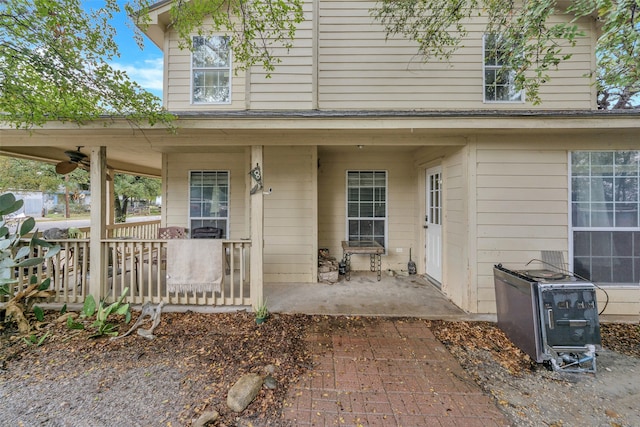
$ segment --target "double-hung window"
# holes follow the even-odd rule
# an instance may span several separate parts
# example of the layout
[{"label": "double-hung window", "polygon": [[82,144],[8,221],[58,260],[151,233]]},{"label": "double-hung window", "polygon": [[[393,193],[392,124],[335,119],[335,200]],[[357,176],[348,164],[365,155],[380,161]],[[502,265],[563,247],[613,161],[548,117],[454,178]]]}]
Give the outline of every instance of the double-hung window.
[{"label": "double-hung window", "polygon": [[516,90],[515,79],[515,71],[509,68],[508,59],[512,52],[506,48],[500,36],[490,34],[486,34],[483,39],[484,102],[520,102],[523,100],[522,95],[522,91]]},{"label": "double-hung window", "polygon": [[189,222],[191,229],[202,227],[213,227],[222,229],[222,238],[227,238],[228,234],[229,212],[229,171],[191,171],[189,183],[189,201],[190,205],[189,214]]},{"label": "double-hung window", "polygon": [[574,272],[594,282],[601,284],[640,285],[640,151],[577,151],[571,153],[571,171],[572,255]]},{"label": "double-hung window", "polygon": [[349,241],[377,241],[381,246],[386,247],[387,211],[387,173],[383,171],[347,171],[347,228]]},{"label": "double-hung window", "polygon": [[195,104],[227,104],[231,102],[231,60],[230,41],[229,37],[223,36],[213,36],[207,37],[197,36],[193,38],[192,63],[192,102]]}]

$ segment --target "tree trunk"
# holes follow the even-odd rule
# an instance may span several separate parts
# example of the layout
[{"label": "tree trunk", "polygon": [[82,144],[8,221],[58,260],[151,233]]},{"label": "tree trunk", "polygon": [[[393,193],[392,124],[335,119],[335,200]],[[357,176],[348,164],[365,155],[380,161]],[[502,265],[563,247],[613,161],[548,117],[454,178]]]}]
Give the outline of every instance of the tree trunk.
[{"label": "tree trunk", "polygon": [[115,223],[122,223],[126,222],[128,204],[129,202],[129,197],[123,196],[121,201],[120,197],[116,196],[115,199]]}]

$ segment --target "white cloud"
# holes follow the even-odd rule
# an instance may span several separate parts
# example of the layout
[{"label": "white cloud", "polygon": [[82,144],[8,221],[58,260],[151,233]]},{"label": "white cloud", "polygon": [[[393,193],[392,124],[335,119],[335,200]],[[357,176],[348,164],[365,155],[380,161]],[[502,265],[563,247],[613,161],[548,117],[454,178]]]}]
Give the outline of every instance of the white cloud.
[{"label": "white cloud", "polygon": [[129,64],[115,63],[111,64],[113,68],[120,70],[125,71],[130,78],[135,81],[141,86],[151,92],[157,94],[162,92],[163,86],[163,57],[146,59],[141,63],[139,62]]}]

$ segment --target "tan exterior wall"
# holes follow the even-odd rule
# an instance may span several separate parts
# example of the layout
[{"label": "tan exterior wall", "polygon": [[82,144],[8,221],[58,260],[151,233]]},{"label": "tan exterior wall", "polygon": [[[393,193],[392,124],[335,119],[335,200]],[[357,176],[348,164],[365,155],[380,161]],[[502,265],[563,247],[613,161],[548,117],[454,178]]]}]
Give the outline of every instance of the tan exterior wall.
[{"label": "tan exterior wall", "polygon": [[248,197],[247,182],[248,174],[245,150],[241,148],[230,152],[213,148],[204,153],[170,153],[166,155],[167,161],[166,191],[163,202],[163,223],[170,226],[183,226],[189,228],[189,172],[193,170],[213,170],[230,171],[229,239],[235,239],[249,238],[250,234],[247,221],[248,209]]},{"label": "tan exterior wall", "polygon": [[[598,140],[598,136],[578,135],[570,137],[479,137],[475,154],[476,161],[475,172],[477,176],[475,226],[470,236],[470,249],[474,239],[477,243],[477,313],[495,313],[495,298],[492,267],[499,262],[510,269],[540,268],[540,264],[525,265],[531,260],[540,258],[542,250],[563,251],[565,262],[569,262],[569,241],[570,236],[569,211],[568,154],[569,150],[610,149],[633,149],[634,143],[624,137],[617,140],[614,135],[608,135],[606,141]],[[606,286],[610,301],[604,314],[611,315],[640,313],[640,294],[637,287],[617,287]],[[604,307],[605,301],[604,293],[599,292],[599,308]],[[470,286],[474,287],[472,275]]]},{"label": "tan exterior wall", "polygon": [[469,283],[469,258],[470,254],[469,239],[469,208],[468,155],[468,147],[459,149],[443,160],[443,205],[444,209],[443,240],[443,290],[452,301],[462,308],[469,311],[476,311],[476,290],[473,283]]},{"label": "tan exterior wall", "polygon": [[287,51],[282,48],[273,48],[273,54],[281,59],[275,70],[268,75],[260,65],[252,67],[249,80],[247,109],[256,110],[288,110],[295,109],[306,110],[316,108],[314,94],[315,64],[314,54],[316,41],[314,37],[315,25],[313,18],[314,2],[306,1],[304,5],[304,11],[305,21],[297,26],[293,47]]},{"label": "tan exterior wall", "polygon": [[[371,1],[320,1],[319,54],[319,76],[318,80],[319,106],[324,109],[493,109],[532,109],[531,103],[483,103],[482,37],[485,23],[477,18],[467,27],[469,34],[462,47],[452,57],[449,63],[432,59],[426,64],[418,55],[416,44],[397,37],[385,41],[385,34],[382,26],[374,22],[369,12],[376,4]],[[544,104],[536,108],[592,108],[590,80],[584,77],[591,69],[592,45],[590,24],[586,21],[582,23],[586,36],[578,39],[577,46],[570,51],[575,54],[570,62],[561,66],[559,71],[550,72],[551,82],[542,89]]]},{"label": "tan exterior wall", "polygon": [[264,147],[264,184],[266,192],[273,191],[264,197],[264,281],[281,283],[294,282],[317,282],[317,240],[316,192],[317,160],[315,147],[283,147]]},{"label": "tan exterior wall", "polygon": [[[415,261],[419,239],[416,234],[418,228],[417,173],[413,166],[413,151],[401,151],[385,148],[366,147],[359,149],[355,146],[348,146],[343,149],[332,149],[320,148],[318,154],[319,161],[318,178],[318,217],[319,247],[328,248],[332,256],[342,259],[341,242],[346,239],[346,171],[351,170],[387,170],[387,185],[388,239],[387,254],[382,256],[382,270],[406,270],[409,259],[409,249],[413,248]],[[369,271],[369,257],[365,255],[360,256],[354,255],[352,259],[352,269]]]},{"label": "tan exterior wall", "polygon": [[595,109],[595,94],[588,75],[593,67],[594,40],[591,22],[585,18],[579,23],[586,36],[577,38],[577,46],[566,50],[574,55],[572,59],[549,73],[551,80],[540,88],[543,104],[536,106],[528,102],[483,102],[482,37],[485,23],[478,19],[468,25],[469,35],[463,46],[453,54],[449,63],[433,59],[425,63],[418,54],[416,43],[396,37],[387,40],[382,26],[374,22],[368,11],[376,5],[373,1],[359,1],[324,0],[316,2],[305,1],[305,21],[299,25],[292,50],[276,48],[272,52],[282,60],[270,77],[259,65],[233,77],[232,104],[193,105],[190,101],[191,68],[189,50],[179,50],[176,34],[171,31],[166,34],[165,49],[167,67],[165,78],[165,101],[167,109],[174,111],[240,110],[343,109],[383,110],[398,109],[442,110],[457,109]]}]

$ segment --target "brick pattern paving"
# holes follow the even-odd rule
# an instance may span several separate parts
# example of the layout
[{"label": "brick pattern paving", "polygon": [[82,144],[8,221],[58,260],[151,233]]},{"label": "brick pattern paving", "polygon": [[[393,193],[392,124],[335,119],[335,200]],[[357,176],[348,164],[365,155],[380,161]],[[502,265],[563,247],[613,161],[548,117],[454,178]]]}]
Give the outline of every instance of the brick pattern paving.
[{"label": "brick pattern paving", "polygon": [[412,426],[463,426],[472,427],[509,426],[508,422],[490,398],[484,394],[441,343],[437,341],[423,320],[362,319],[362,327],[349,328],[315,329],[307,338],[313,351],[314,367],[303,379],[290,389],[283,412],[284,419],[297,426],[381,426],[385,427]]}]

